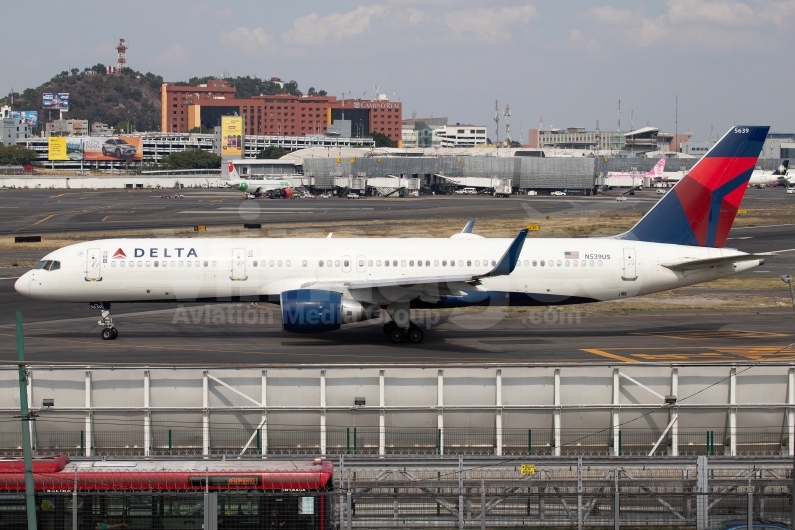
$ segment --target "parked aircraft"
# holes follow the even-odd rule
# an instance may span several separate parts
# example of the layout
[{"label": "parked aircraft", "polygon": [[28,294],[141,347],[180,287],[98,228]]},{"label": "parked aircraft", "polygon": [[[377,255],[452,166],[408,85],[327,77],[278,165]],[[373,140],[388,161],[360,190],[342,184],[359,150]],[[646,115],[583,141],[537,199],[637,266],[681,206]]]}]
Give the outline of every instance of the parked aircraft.
[{"label": "parked aircraft", "polygon": [[666,161],[664,157],[660,159],[650,171],[646,173],[630,172],[607,172],[607,178],[615,177],[619,177],[637,179],[641,185],[644,178],[660,179],[663,173]]},{"label": "parked aircraft", "polygon": [[[772,171],[757,169],[753,171],[748,183],[749,186],[762,188],[770,186],[779,186],[777,185],[787,186],[791,181],[786,177],[788,170],[789,160],[785,160],[776,170]],[[662,182],[678,182],[688,173],[685,171],[678,172],[664,172],[662,178],[657,181]]]},{"label": "parked aircraft", "polygon": [[278,179],[273,179],[253,180],[241,179],[239,174],[231,159],[228,163],[228,171],[230,179],[225,183],[229,186],[239,190],[245,194],[245,198],[255,198],[258,196],[266,195],[272,198],[277,197],[291,198],[294,192],[290,187],[291,185],[289,181]]},{"label": "parked aircraft", "polygon": [[411,308],[450,308],[466,306],[526,306],[574,304],[628,298],[735,275],[761,265],[769,254],[746,254],[735,249],[723,248],[769,128],[765,126],[732,127],[710,151],[631,230],[613,237],[575,238],[526,238],[528,230],[521,230],[514,239],[487,239],[472,233],[471,226],[449,238],[390,238],[112,239],[76,243],[47,254],[35,267],[17,280],[15,287],[20,294],[39,300],[88,303],[101,313],[102,339],[111,340],[119,336],[109,313],[113,302],[218,302],[256,301],[280,304],[283,329],[303,334],[337,330],[344,324],[372,319],[383,309],[392,318],[383,328],[391,342],[421,343],[425,332],[410,320]]}]

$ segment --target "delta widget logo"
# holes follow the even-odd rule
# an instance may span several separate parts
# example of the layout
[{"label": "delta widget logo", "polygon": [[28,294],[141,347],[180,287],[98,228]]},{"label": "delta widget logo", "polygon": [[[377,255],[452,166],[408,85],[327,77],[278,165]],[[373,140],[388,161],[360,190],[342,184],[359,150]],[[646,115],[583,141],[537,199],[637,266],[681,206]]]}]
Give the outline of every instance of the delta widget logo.
[{"label": "delta widget logo", "polygon": [[123,250],[120,247],[114,254],[112,258],[115,259],[126,259],[127,257]]}]

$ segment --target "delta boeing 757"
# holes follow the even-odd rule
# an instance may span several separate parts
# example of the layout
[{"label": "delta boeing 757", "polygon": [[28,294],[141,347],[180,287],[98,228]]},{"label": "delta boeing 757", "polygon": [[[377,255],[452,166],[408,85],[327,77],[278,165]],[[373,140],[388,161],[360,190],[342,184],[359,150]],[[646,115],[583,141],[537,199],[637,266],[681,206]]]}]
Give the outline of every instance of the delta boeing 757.
[{"label": "delta boeing 757", "polygon": [[410,320],[410,308],[448,308],[468,306],[526,306],[575,304],[629,298],[735,275],[762,265],[767,254],[749,254],[723,247],[770,127],[735,126],[630,230],[614,237],[526,239],[527,231],[522,229],[514,239],[486,239],[471,233],[471,225],[449,239],[403,238],[304,239],[299,238],[213,239],[110,239],[74,244],[52,252],[15,282],[17,292],[38,300],[88,303],[101,313],[102,339],[113,340],[119,335],[110,315],[111,303],[138,302],[205,302],[260,301],[280,304],[284,331],[310,333],[333,331],[345,324],[375,318],[382,309],[392,318],[383,328],[391,342],[421,343],[424,332]]}]

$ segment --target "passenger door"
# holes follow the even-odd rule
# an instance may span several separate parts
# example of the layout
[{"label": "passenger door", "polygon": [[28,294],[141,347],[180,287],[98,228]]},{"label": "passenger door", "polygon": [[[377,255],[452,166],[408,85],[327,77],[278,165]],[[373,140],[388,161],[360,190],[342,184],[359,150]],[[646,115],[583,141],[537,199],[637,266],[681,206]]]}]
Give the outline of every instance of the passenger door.
[{"label": "passenger door", "polygon": [[101,272],[101,250],[93,247],[92,249],[88,249],[86,257],[86,274],[85,279],[88,281],[99,281],[102,279]]},{"label": "passenger door", "polygon": [[231,272],[230,278],[234,281],[244,281],[247,279],[246,270],[246,253],[245,249],[233,249]]},{"label": "passenger door", "polygon": [[626,281],[633,281],[637,279],[636,266],[636,255],[634,249],[630,248],[625,248],[623,251],[623,274],[622,279]]}]

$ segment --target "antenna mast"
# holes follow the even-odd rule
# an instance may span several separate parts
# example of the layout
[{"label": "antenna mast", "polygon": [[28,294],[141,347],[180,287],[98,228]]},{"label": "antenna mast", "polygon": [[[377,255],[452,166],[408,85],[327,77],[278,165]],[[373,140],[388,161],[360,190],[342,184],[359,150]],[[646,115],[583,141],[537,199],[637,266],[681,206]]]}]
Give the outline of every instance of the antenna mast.
[{"label": "antenna mast", "polygon": [[494,118],[495,126],[495,143],[494,141],[495,146],[499,144],[499,126],[500,116],[499,109],[498,100],[495,99],[495,114]]},{"label": "antenna mast", "polygon": [[506,126],[505,138],[504,142],[506,147],[510,147],[511,145],[510,123],[510,119],[511,113],[510,108],[507,103],[504,111],[504,115],[506,120]]},{"label": "antenna mast", "polygon": [[125,44],[125,39],[120,39],[119,44],[116,48],[117,52],[117,69],[118,73],[122,73],[122,71],[126,66],[126,52],[128,48]]},{"label": "antenna mast", "polygon": [[618,110],[617,114],[618,122],[617,121],[618,127],[617,132],[620,133],[621,123],[621,103],[619,98],[618,103]]}]

